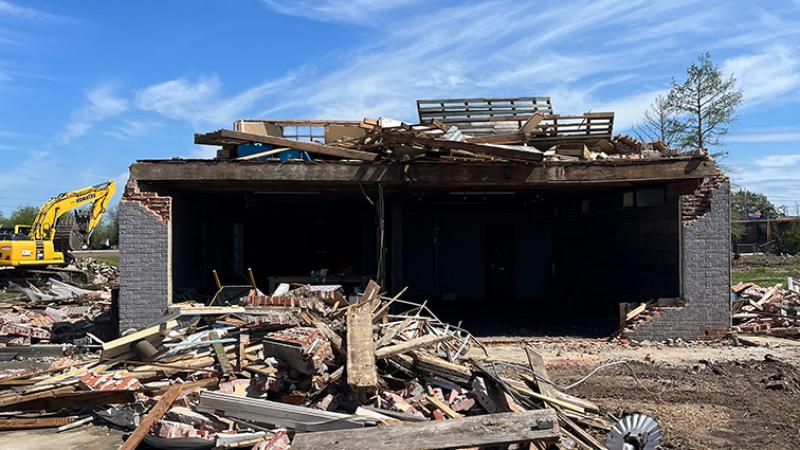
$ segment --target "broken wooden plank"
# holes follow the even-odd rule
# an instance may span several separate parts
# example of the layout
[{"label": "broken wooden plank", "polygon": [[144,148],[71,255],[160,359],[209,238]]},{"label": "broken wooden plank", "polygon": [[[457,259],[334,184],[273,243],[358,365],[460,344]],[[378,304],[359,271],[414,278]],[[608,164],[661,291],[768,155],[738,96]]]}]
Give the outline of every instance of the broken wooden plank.
[{"label": "broken wooden plank", "polygon": [[250,335],[244,332],[240,332],[238,339],[238,344],[236,354],[236,370],[239,372],[243,371],[243,367],[247,365],[247,353],[246,349],[250,342]]},{"label": "broken wooden plank", "polygon": [[435,406],[441,410],[448,416],[451,418],[456,419],[462,418],[463,416],[454,411],[450,406],[443,401],[434,396],[426,394],[426,399]]},{"label": "broken wooden plank", "polygon": [[474,416],[456,420],[420,422],[405,425],[351,430],[297,434],[292,443],[292,450],[348,450],[356,448],[374,448],[378,446],[383,450],[430,450],[502,445],[523,442],[556,442],[560,436],[557,418],[553,411],[543,410],[534,410],[517,413],[508,413]]},{"label": "broken wooden plank", "polygon": [[372,302],[367,301],[348,307],[346,320],[347,326],[347,360],[346,365],[348,385],[353,389],[368,392],[374,392],[378,386],[377,370],[375,360],[375,346],[372,331]]},{"label": "broken wooden plank", "polygon": [[640,314],[645,311],[647,307],[646,303],[641,303],[641,304],[632,310],[626,313],[625,318],[626,322],[627,322],[638,316]]},{"label": "broken wooden plank", "polygon": [[415,349],[437,343],[452,338],[452,336],[447,334],[441,335],[427,335],[397,344],[378,349],[375,353],[375,358],[385,358],[394,354],[405,353]]},{"label": "broken wooden plank", "polygon": [[57,411],[66,408],[71,408],[77,405],[84,407],[90,407],[98,405],[132,403],[136,400],[136,391],[120,390],[112,390],[110,391],[99,391],[73,392],[32,399],[28,398],[22,398],[15,402],[2,406],[0,410],[29,411]]},{"label": "broken wooden plank", "polygon": [[500,147],[463,142],[436,139],[397,133],[386,133],[383,138],[384,142],[427,146],[433,148],[441,148],[453,150],[462,150],[474,153],[495,156],[500,158],[517,160],[532,161],[543,161],[543,154],[539,152],[514,150]]},{"label": "broken wooden plank", "polygon": [[545,119],[545,115],[537,112],[532,115],[519,130],[519,133],[523,135],[529,135],[532,131],[538,127],[541,122]]},{"label": "broken wooden plank", "polygon": [[[419,370],[460,384],[467,384],[473,375],[470,369],[461,365],[452,363],[436,356],[422,352],[414,351],[412,354],[414,367]],[[402,355],[394,355],[396,357]]]},{"label": "broken wooden plank", "polygon": [[359,150],[356,150],[313,142],[305,142],[272,136],[265,136],[222,129],[214,132],[203,134],[195,134],[195,144],[201,144],[220,145],[224,143],[259,143],[302,150],[312,153],[347,159],[370,161],[374,160],[378,154]]},{"label": "broken wooden plank", "polygon": [[369,280],[369,281],[361,297],[358,302],[359,303],[371,302],[377,298],[378,298],[380,291],[380,286],[373,280]]},{"label": "broken wooden plank", "polygon": [[173,319],[163,324],[147,328],[103,344],[101,358],[112,358],[127,352],[131,350],[133,345],[138,341],[158,335],[161,331],[165,331],[178,326],[178,322]]},{"label": "broken wooden plank", "polygon": [[332,351],[338,355],[344,355],[344,350],[343,352],[344,345],[343,341],[340,335],[335,332],[324,322],[320,320],[312,320],[314,325],[329,341],[331,345]]},{"label": "broken wooden plank", "polygon": [[128,437],[119,450],[135,450],[148,434],[153,424],[162,418],[169,409],[174,401],[178,398],[182,390],[182,385],[178,384],[172,387],[164,394],[160,398],[154,407],[150,410],[146,416],[142,418],[136,430]]},{"label": "broken wooden plank", "polygon": [[[225,376],[231,376],[233,373],[233,368],[229,360],[223,347],[222,343],[218,342],[214,342],[212,345],[213,352],[216,360],[221,370]],[[220,339],[218,333],[214,331],[209,333],[209,339],[212,341],[217,341]]]},{"label": "broken wooden plank", "polygon": [[44,398],[50,398],[73,392],[76,389],[72,386],[64,386],[45,390],[47,391],[38,392],[24,395],[11,392],[7,394],[5,392],[1,398],[0,396],[0,408],[12,405]]},{"label": "broken wooden plank", "polygon": [[[198,388],[202,388],[211,386],[215,386],[220,383],[218,377],[211,377],[209,378],[203,378],[198,380],[190,381],[181,384],[184,390],[188,391],[192,389]],[[167,385],[169,386],[164,386],[146,390],[149,394],[154,396],[163,394],[167,392],[173,385]]]},{"label": "broken wooden plank", "polygon": [[29,429],[56,428],[73,423],[78,418],[74,416],[68,417],[57,417],[35,418],[18,418],[0,419],[0,430],[18,430]]},{"label": "broken wooden plank", "polygon": [[541,380],[550,380],[548,372],[545,365],[543,357],[531,347],[527,346],[525,349],[529,365],[535,376],[535,385],[543,395],[550,397],[555,398],[557,389],[548,382]]}]

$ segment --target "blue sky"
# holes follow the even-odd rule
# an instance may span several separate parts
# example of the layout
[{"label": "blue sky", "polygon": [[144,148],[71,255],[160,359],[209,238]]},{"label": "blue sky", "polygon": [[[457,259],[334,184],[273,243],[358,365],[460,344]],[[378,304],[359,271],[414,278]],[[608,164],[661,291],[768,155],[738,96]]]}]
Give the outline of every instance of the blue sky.
[{"label": "blue sky", "polygon": [[736,75],[746,99],[726,140],[727,158],[722,161],[736,185],[763,192],[793,213],[800,197],[800,1],[612,1],[602,0],[559,2],[504,0],[485,2],[398,0],[391,2],[375,0],[278,1],[274,0],[117,2],[89,0],[79,2],[0,0],[0,211],[8,212],[20,204],[38,204],[56,193],[113,178],[123,183],[130,163],[138,158],[211,157],[212,149],[193,145],[193,133],[228,127],[237,118],[356,118],[380,116],[415,121],[415,98],[550,95],[557,114],[615,110],[617,132],[623,132],[638,120],[655,95],[666,90],[672,77],[680,78],[699,53],[708,50],[723,69]]}]

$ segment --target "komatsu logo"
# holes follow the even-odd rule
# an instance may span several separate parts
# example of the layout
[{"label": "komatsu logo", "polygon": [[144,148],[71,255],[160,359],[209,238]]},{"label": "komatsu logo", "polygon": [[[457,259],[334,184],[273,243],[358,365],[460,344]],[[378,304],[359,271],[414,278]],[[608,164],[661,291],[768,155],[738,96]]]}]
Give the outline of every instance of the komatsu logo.
[{"label": "komatsu logo", "polygon": [[88,200],[96,197],[96,193],[92,193],[76,199],[76,202],[80,202]]}]

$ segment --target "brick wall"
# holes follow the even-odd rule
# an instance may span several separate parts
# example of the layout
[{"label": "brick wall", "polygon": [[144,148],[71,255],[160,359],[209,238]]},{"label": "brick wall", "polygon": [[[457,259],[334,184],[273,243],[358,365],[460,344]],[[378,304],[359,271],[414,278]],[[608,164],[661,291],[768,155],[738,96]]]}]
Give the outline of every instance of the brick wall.
[{"label": "brick wall", "polygon": [[626,330],[624,335],[637,340],[661,340],[679,338],[688,340],[718,337],[725,334],[730,326],[730,183],[722,174],[705,180],[692,195],[683,196],[681,200],[681,274],[682,294],[687,303],[685,307],[667,308],[658,308],[658,314],[649,321],[639,325],[635,330]]},{"label": "brick wall", "polygon": [[119,207],[120,282],[119,303],[119,330],[123,332],[130,328],[140,328],[162,317],[171,299],[172,286],[171,275],[171,198],[151,192],[141,192],[133,179],[127,186]]}]

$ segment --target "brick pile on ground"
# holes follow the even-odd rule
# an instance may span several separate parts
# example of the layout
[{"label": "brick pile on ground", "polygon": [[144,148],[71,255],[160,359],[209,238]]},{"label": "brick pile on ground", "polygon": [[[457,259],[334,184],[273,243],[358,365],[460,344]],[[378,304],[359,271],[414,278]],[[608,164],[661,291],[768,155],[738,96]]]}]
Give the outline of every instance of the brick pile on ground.
[{"label": "brick pile on ground", "polygon": [[39,288],[32,285],[25,287],[12,282],[8,292],[16,291],[20,294],[16,297],[8,299],[0,303],[0,345],[8,346],[57,343],[76,343],[80,344],[95,343],[90,336],[94,332],[101,335],[105,334],[94,331],[97,323],[110,321],[111,292],[103,290],[99,291],[83,289],[51,278],[45,285]]},{"label": "brick pile on ground", "polygon": [[733,330],[740,333],[771,335],[795,338],[800,338],[800,286],[793,279],[789,277],[786,289],[779,283],[771,287],[762,287],[754,283],[740,283],[732,287],[732,291],[736,298],[732,303],[732,314]]},{"label": "brick pile on ground", "polygon": [[542,357],[532,348],[528,348],[529,365],[492,360],[480,352],[482,345],[465,330],[439,320],[426,306],[382,295],[379,286],[371,281],[362,294],[347,301],[340,291],[326,287],[303,286],[290,290],[284,285],[273,296],[251,294],[225,305],[176,304],[160,322],[99,345],[97,353],[66,360],[44,371],[15,371],[0,378],[0,410],[5,411],[4,427],[77,427],[92,421],[132,431],[122,449],[134,449],[142,442],[157,448],[209,448],[298,449],[321,448],[466,448],[514,444],[513,448],[605,448],[597,438],[610,430],[614,419],[591,402],[567,394],[550,381]]},{"label": "brick pile on ground", "polygon": [[118,285],[119,281],[119,269],[116,267],[90,257],[78,258],[75,262],[76,267],[86,273],[89,286],[99,287],[114,286]]}]

